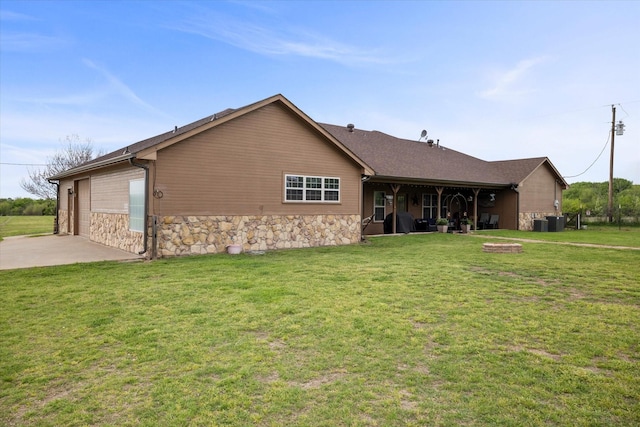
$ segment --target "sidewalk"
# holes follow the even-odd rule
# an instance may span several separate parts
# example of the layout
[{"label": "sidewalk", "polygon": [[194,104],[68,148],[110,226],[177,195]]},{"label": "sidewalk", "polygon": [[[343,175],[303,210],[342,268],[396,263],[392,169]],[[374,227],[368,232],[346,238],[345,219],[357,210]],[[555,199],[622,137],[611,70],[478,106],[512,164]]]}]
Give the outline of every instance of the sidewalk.
[{"label": "sidewalk", "polygon": [[39,237],[23,236],[7,237],[0,244],[0,270],[69,264],[110,260],[129,260],[144,259],[144,256],[134,254],[99,244],[82,237],[67,235],[48,235]]}]

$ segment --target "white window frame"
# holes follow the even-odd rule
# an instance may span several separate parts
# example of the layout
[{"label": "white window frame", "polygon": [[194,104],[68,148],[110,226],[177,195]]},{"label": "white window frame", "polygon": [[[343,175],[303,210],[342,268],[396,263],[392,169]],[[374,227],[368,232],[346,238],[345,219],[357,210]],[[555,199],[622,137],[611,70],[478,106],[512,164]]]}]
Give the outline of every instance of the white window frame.
[{"label": "white window frame", "polygon": [[146,193],[145,188],[145,179],[129,180],[129,230],[135,232],[145,232],[145,208],[144,210]]},{"label": "white window frame", "polygon": [[338,177],[291,174],[285,174],[284,187],[284,202],[289,203],[341,203],[341,179]]},{"label": "white window frame", "polygon": [[[383,222],[386,216],[386,202],[387,204],[386,193],[383,191],[374,191],[373,196],[373,208],[374,216],[373,218],[374,222]],[[382,219],[379,219],[376,217],[377,209],[382,209]],[[377,204],[375,203],[379,200],[377,196],[378,194],[382,194],[382,204]]]},{"label": "white window frame", "polygon": [[[437,195],[430,193],[422,193],[422,212],[423,218],[437,218]],[[431,212],[436,214],[436,216],[429,215],[424,217],[425,209],[429,209]],[[425,203],[428,197],[430,203]]]}]

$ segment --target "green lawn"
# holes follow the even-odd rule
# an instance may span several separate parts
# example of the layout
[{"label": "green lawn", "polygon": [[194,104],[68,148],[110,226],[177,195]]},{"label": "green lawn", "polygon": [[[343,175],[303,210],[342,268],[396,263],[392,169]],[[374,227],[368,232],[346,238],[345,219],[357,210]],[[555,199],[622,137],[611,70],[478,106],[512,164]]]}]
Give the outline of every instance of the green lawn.
[{"label": "green lawn", "polygon": [[540,240],[552,242],[569,242],[619,246],[640,247],[640,227],[636,226],[632,227],[628,226],[619,228],[613,225],[599,226],[592,226],[590,225],[587,230],[566,229],[562,232],[529,232],[509,230],[494,230],[478,231],[475,235],[490,235],[511,238],[518,238]]},{"label": "green lawn", "polygon": [[[447,234],[426,234],[375,238],[363,245],[268,252],[264,255],[200,256],[140,263],[99,263],[0,272],[0,425],[57,425],[414,426],[505,425],[638,426],[640,417],[640,251],[523,242],[522,254],[483,254],[482,243],[494,239]],[[637,233],[629,232],[620,240],[640,247]],[[534,233],[563,235],[570,239],[572,233]]]},{"label": "green lawn", "polygon": [[21,235],[42,234],[52,234],[53,230],[54,216],[0,216],[0,240],[5,237]]}]

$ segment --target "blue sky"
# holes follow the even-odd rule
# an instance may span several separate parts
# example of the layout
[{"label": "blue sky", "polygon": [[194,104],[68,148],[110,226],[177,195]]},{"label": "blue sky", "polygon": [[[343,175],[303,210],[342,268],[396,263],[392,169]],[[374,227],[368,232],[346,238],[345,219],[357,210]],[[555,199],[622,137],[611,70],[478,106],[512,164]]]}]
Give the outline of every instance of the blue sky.
[{"label": "blue sky", "polygon": [[427,1],[414,2],[348,1],[293,2],[221,1],[182,2],[164,1],[1,1],[0,6],[0,198],[29,196],[18,185],[30,165],[42,164],[63,145],[60,141],[72,133],[92,140],[96,150],[112,151],[228,108],[238,108],[280,92],[316,121],[381,131],[403,138],[418,139],[423,128],[444,146],[487,160],[497,160],[547,156],[568,181],[608,181],[611,105],[616,105],[616,119],[626,123],[626,135],[616,137],[614,175],[640,183],[640,1],[537,2]]}]

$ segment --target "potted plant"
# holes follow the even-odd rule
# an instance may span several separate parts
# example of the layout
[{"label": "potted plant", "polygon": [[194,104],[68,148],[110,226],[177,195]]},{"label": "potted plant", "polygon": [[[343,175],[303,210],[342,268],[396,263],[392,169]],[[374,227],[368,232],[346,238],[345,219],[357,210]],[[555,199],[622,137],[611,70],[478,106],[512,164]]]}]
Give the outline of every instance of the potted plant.
[{"label": "potted plant", "polygon": [[438,218],[436,222],[436,224],[438,232],[447,233],[448,229],[448,220],[445,218]]},{"label": "potted plant", "polygon": [[227,253],[232,255],[236,255],[241,253],[243,248],[243,245],[236,242],[237,236],[233,236],[230,238],[231,242],[232,243],[226,246]]},{"label": "potted plant", "polygon": [[461,231],[464,233],[469,233],[467,232],[471,231],[472,225],[471,221],[466,217],[462,219],[461,218],[460,225]]},{"label": "potted plant", "polygon": [[226,245],[227,252],[228,254],[235,255],[240,254],[242,251],[242,245],[236,244],[232,244],[227,246]]}]

